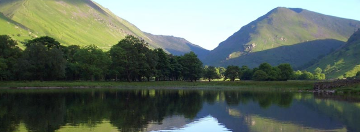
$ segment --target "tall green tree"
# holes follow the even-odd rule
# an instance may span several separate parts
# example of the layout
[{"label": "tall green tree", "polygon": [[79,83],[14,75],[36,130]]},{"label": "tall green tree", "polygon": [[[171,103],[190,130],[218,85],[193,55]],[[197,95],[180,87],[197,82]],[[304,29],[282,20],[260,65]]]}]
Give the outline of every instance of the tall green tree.
[{"label": "tall green tree", "polygon": [[10,36],[4,35],[0,35],[0,80],[12,80],[16,78],[16,65],[18,60],[21,56],[22,51],[21,50],[17,45],[18,45],[16,41],[11,38]]},{"label": "tall green tree", "polygon": [[286,81],[292,78],[293,74],[293,69],[290,64],[281,64],[277,66],[280,70],[279,76],[279,80],[282,81]]},{"label": "tall green tree", "polygon": [[183,69],[182,65],[179,63],[180,57],[176,56],[172,56],[171,58],[170,56],[170,78],[173,80],[179,80]]},{"label": "tall green tree", "polygon": [[65,73],[66,61],[64,57],[63,52],[60,48],[60,43],[55,40],[55,39],[45,36],[46,37],[42,37],[31,40],[26,43],[26,48],[21,59],[18,64],[19,66],[24,68],[19,72],[22,73],[24,79],[35,80],[56,80],[61,79],[65,77]]},{"label": "tall green tree", "polygon": [[76,53],[80,50],[80,46],[76,45],[71,45],[66,47],[64,46],[61,47],[62,52],[63,50],[64,56],[67,62],[65,72],[66,70],[66,79],[69,80],[79,80],[80,78],[81,69],[79,64],[76,61],[74,57]]},{"label": "tall green tree", "polygon": [[116,45],[112,46],[109,52],[111,60],[111,62],[110,69],[109,69],[112,75],[113,74],[115,77],[115,81],[119,80],[118,79],[118,76],[122,73],[124,72],[125,68],[123,65],[125,63],[123,59],[126,53],[126,51],[122,48],[119,46]]},{"label": "tall green tree", "polygon": [[183,70],[182,74],[185,80],[195,81],[199,79],[201,77],[202,73],[202,63],[194,52],[190,52],[190,53],[185,54],[181,57],[180,62],[183,68]]},{"label": "tall green tree", "polygon": [[235,66],[231,65],[227,67],[225,73],[225,79],[230,79],[231,81],[235,81],[235,79],[239,77],[241,74],[240,68],[237,66]]},{"label": "tall green tree", "polygon": [[215,79],[220,78],[218,74],[217,73],[216,68],[212,66],[208,66],[210,67],[205,67],[204,70],[204,78],[208,79],[209,83],[212,79]]},{"label": "tall green tree", "polygon": [[148,45],[145,41],[138,38],[132,35],[128,35],[116,45],[114,46],[118,46],[122,48],[124,52],[124,54],[118,58],[122,60],[120,65],[122,66],[124,71],[123,75],[126,79],[129,82],[137,80],[141,81],[141,77],[149,70],[151,70],[151,66],[147,63],[147,53],[149,52]]},{"label": "tall green tree", "polygon": [[83,78],[85,79],[94,81],[95,79],[102,80],[104,79],[111,61],[107,54],[97,47],[98,46],[93,45],[89,45],[82,48],[75,53],[74,58],[75,60],[79,65],[82,71],[81,73]]},{"label": "tall green tree", "polygon": [[241,70],[242,76],[239,78],[242,80],[251,80],[253,75],[253,73],[251,69],[246,66],[242,66],[240,70]]},{"label": "tall green tree", "polygon": [[167,55],[163,49],[159,48],[157,49],[155,49],[155,53],[157,54],[158,58],[158,62],[156,67],[157,71],[157,79],[155,79],[159,81],[163,80],[166,80],[167,77],[169,77],[170,71],[170,63],[168,55]]}]

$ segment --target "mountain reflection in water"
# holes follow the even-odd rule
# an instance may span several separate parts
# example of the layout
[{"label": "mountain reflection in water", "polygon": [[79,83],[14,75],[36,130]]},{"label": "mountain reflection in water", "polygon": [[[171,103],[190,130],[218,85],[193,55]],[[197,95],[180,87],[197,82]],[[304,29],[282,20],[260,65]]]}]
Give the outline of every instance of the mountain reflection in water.
[{"label": "mountain reflection in water", "polygon": [[73,89],[69,90],[0,90],[0,132],[29,131],[41,132],[44,131],[116,131],[128,132],[135,131],[167,131],[171,132],[186,131],[304,131],[360,131],[360,107],[359,103],[353,102],[337,101],[328,99],[316,98],[312,94],[290,93],[259,92],[212,90],[131,90],[109,89],[92,89],[80,90]]}]

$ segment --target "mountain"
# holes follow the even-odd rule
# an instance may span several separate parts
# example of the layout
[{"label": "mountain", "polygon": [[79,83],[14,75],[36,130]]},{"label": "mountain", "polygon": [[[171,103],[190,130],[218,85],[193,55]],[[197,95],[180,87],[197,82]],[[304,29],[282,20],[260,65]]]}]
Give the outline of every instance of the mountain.
[{"label": "mountain", "polygon": [[[171,53],[174,55],[181,55],[187,52],[192,51],[196,53],[200,59],[203,59],[210,51],[205,49],[186,40],[187,39],[177,37],[160,35],[155,35],[148,33],[146,33],[146,34],[152,42],[152,43],[156,43],[161,44],[161,48],[162,48]],[[158,48],[160,48],[159,46]]]},{"label": "mountain", "polygon": [[327,78],[331,79],[334,78],[338,78],[351,77],[355,76],[358,71],[360,71],[360,60],[359,62],[360,54],[360,30],[359,30],[353,34],[349,39],[345,45],[338,50],[321,59],[316,63],[308,68],[307,69],[307,70],[312,71],[316,68],[318,67],[322,68],[324,73],[325,73]]},{"label": "mountain", "polygon": [[218,47],[211,51],[208,56],[204,59],[205,64],[222,66],[231,65],[246,65],[253,67],[265,62],[275,65],[282,63],[289,63],[296,67],[300,67],[306,63],[321,56],[328,54],[332,51],[341,47],[345,42],[360,26],[360,22],[358,21],[340,18],[317,13],[303,9],[287,8],[280,7],[275,9],[274,9],[265,15],[243,27],[237,32],[221,43],[220,43]]},{"label": "mountain", "polygon": [[[159,48],[170,49],[169,45],[181,47],[187,47],[179,50],[173,49],[167,52],[178,54],[189,52],[194,48],[199,50],[199,52],[206,52],[209,51],[192,44],[183,43],[172,43],[172,39],[176,40],[173,42],[177,42],[177,38],[171,38],[160,36],[153,40],[149,38],[154,38],[152,35],[145,33],[129,22],[115,15],[109,10],[90,0],[0,0],[0,22],[1,26],[0,34],[6,34],[11,36],[16,40],[20,41],[46,35],[54,38],[64,45],[78,45],[82,46],[92,44],[94,44],[103,49],[108,50],[112,46],[129,34],[134,35],[143,39],[150,44],[150,48]],[[162,39],[170,40],[165,43],[161,43]]]}]

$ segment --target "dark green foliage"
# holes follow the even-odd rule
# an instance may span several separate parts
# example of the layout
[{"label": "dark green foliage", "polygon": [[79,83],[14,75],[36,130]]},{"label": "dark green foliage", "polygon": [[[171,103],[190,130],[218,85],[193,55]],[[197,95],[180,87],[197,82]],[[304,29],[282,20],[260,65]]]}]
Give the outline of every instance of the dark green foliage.
[{"label": "dark green foliage", "polygon": [[69,47],[62,46],[61,49],[63,51],[64,55],[64,57],[67,61],[66,70],[65,68],[66,74],[66,80],[79,80],[80,78],[80,67],[76,61],[74,57],[75,53],[76,53],[80,50],[80,46],[74,45],[67,46]]},{"label": "dark green foliage", "polygon": [[65,77],[65,72],[66,62],[65,58],[59,44],[60,43],[49,37],[42,37],[27,42],[25,52],[24,50],[23,55],[18,64],[19,75],[21,73],[20,79],[35,80],[56,80],[61,79]]},{"label": "dark green foliage", "polygon": [[17,47],[17,42],[10,37],[11,36],[4,35],[0,35],[0,80],[10,80],[15,79],[15,75],[16,73],[14,67],[16,66],[17,60],[17,59],[21,57],[21,53],[22,53],[21,49]]},{"label": "dark green foliage", "polygon": [[257,70],[254,74],[253,76],[253,80],[258,81],[264,81],[268,80],[269,77],[267,73],[261,70]]},{"label": "dark green foliage", "polygon": [[41,44],[48,48],[49,51],[51,48],[55,48],[60,49],[60,43],[53,38],[52,38],[48,36],[44,36],[39,38],[37,38],[29,41],[25,44],[28,48],[31,45],[37,44]]},{"label": "dark green foliage", "polygon": [[191,53],[184,54],[180,59],[180,64],[182,65],[183,71],[182,73],[184,81],[185,80],[195,81],[197,80],[201,77],[202,71],[202,62],[198,59],[197,55],[193,52],[189,52]]},{"label": "dark green foliage", "polygon": [[272,71],[273,70],[271,65],[268,63],[262,63],[261,65],[260,63],[259,70],[261,70],[265,72],[265,73],[270,74]]},{"label": "dark green foliage", "polygon": [[170,56],[170,79],[173,80],[179,80],[182,72],[183,67],[182,66],[179,62],[180,58],[181,57],[176,56],[172,56],[171,58]]},{"label": "dark green foliage", "polygon": [[157,80],[166,80],[167,77],[169,77],[171,68],[170,65],[169,57],[168,56],[163,49],[159,48],[160,49],[155,49],[155,51],[154,51],[157,55],[158,56],[158,60],[156,68],[157,72]]},{"label": "dark green foliage", "polygon": [[74,55],[74,57],[75,61],[81,70],[81,78],[85,79],[86,80],[90,80],[94,81],[95,79],[99,80],[103,80],[104,79],[108,69],[111,61],[107,54],[97,47],[98,46],[93,45],[89,45],[82,48],[77,51]]},{"label": "dark green foliage", "polygon": [[235,81],[235,79],[239,77],[241,74],[240,68],[237,66],[231,66],[233,65],[229,66],[226,68],[225,77],[225,79],[230,79],[230,81]]},{"label": "dark green foliage", "polygon": [[310,72],[306,71],[304,71],[303,71],[301,76],[300,74],[299,80],[313,80],[314,79],[314,75]]},{"label": "dark green foliage", "polygon": [[211,80],[211,79],[215,79],[220,78],[218,74],[217,73],[216,68],[212,66],[208,66],[210,67],[205,67],[204,72],[204,78],[208,79],[209,83]]},{"label": "dark green foliage", "polygon": [[291,79],[293,75],[293,70],[290,64],[279,64],[281,65],[277,66],[280,70],[279,76],[279,80],[284,81]]},{"label": "dark green foliage", "polygon": [[246,66],[242,66],[241,69],[242,76],[239,78],[242,80],[251,80],[253,75],[253,71]]},{"label": "dark green foliage", "polygon": [[124,72],[123,72],[124,79],[125,77],[128,82],[135,80],[141,81],[142,79],[141,78],[143,74],[150,74],[150,72],[146,71],[151,69],[146,56],[150,51],[147,44],[144,40],[141,40],[132,35],[128,35],[116,45],[113,45],[119,47],[125,52],[115,59],[119,59],[119,64],[116,64],[121,66]]}]

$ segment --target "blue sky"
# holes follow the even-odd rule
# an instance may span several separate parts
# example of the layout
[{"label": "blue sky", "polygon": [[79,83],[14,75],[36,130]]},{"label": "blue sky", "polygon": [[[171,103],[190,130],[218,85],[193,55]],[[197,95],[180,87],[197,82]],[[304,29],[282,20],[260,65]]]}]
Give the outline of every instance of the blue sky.
[{"label": "blue sky", "polygon": [[143,31],[146,32],[158,35],[169,35],[184,38],[195,44],[199,45],[207,49],[211,50],[218,46],[218,44],[226,39],[241,28],[243,26],[247,24],[277,7],[282,7],[301,8],[329,15],[345,18],[360,20],[360,0],[277,0],[92,0],[109,9],[117,15],[135,25]]}]

